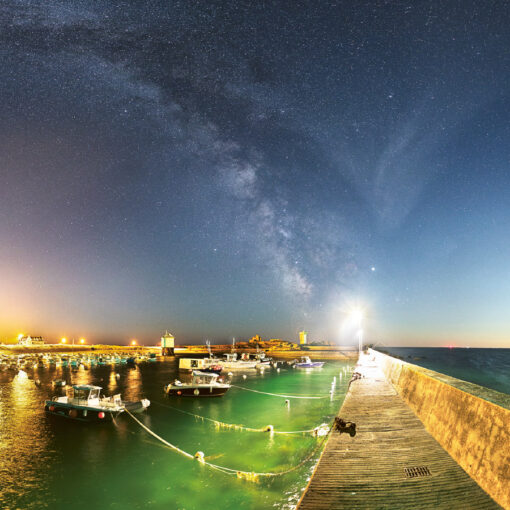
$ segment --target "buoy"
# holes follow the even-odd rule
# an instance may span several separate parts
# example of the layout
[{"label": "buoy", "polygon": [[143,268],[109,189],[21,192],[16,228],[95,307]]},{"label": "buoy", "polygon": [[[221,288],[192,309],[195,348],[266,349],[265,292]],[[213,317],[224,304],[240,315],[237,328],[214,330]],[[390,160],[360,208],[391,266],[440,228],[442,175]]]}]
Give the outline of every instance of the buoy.
[{"label": "buoy", "polygon": [[101,412],[98,413],[98,418],[100,419],[104,419],[105,417],[105,413],[101,411]]},{"label": "buoy", "polygon": [[277,372],[279,373],[280,372],[280,368],[277,368]]},{"label": "buoy", "polygon": [[182,393],[179,389],[177,392],[177,395],[181,395]]},{"label": "buoy", "polygon": [[232,372],[228,372],[227,376],[228,375],[230,377],[234,376],[233,375],[233,373]]},{"label": "buoy", "polygon": [[194,395],[197,396],[200,394],[200,391],[197,389],[194,390]]},{"label": "buoy", "polygon": [[202,463],[206,462],[205,461],[204,457],[204,453],[201,451],[197,451],[194,456],[195,459]]},{"label": "buoy", "polygon": [[74,418],[77,417],[77,411],[74,409],[70,409],[68,413],[70,417]]},{"label": "buoy", "polygon": [[274,428],[273,425],[269,425],[264,428],[264,432],[268,432],[272,433],[274,432]]},{"label": "buoy", "polygon": [[288,399],[285,400],[285,405],[290,408],[290,400]]},{"label": "buoy", "polygon": [[118,379],[120,378],[120,374],[118,373],[114,376]]},{"label": "buoy", "polygon": [[244,373],[243,378],[244,379],[248,378],[247,377]]},{"label": "buoy", "polygon": [[35,380],[35,384],[36,386],[40,386],[41,384],[41,383],[40,379],[36,379],[38,380]]},{"label": "buoy", "polygon": [[52,404],[49,408],[49,411],[54,412],[55,410],[55,408]]}]

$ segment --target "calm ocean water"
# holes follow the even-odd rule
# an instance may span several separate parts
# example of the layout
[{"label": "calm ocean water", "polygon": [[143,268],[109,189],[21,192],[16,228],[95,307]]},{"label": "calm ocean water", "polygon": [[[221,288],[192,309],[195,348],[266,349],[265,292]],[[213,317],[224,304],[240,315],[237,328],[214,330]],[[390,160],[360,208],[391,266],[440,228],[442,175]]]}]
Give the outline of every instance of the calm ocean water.
[{"label": "calm ocean water", "polygon": [[[103,386],[107,395],[121,393],[126,400],[149,399],[153,402],[146,415],[136,415],[159,435],[191,454],[202,451],[210,462],[232,468],[258,472],[279,471],[298,464],[314,450],[318,440],[310,435],[270,435],[266,433],[216,429],[214,425],[157,404],[161,403],[216,420],[257,428],[272,424],[276,430],[294,431],[314,428],[324,422],[330,422],[338,410],[345,395],[351,364],[329,361],[321,370],[296,370],[266,371],[263,375],[253,372],[234,376],[233,383],[261,391],[298,395],[329,394],[333,377],[337,377],[337,389],[333,399],[307,400],[291,400],[289,408],[283,399],[233,388],[223,397],[216,399],[200,399],[172,400],[164,395],[162,387],[178,375],[175,360],[141,364],[131,368],[125,365],[96,367],[74,372],[60,368],[27,369],[28,377],[10,371],[0,372],[0,506],[1,510],[28,509],[142,509],[189,510],[293,508],[301,494],[320,452],[297,470],[287,475],[262,481],[257,484],[212,470],[169,449],[148,434],[127,415],[117,417],[117,423],[83,424],[60,418],[48,418],[43,411],[43,400],[56,393],[50,382],[60,378],[80,384],[90,383]],[[42,381],[40,388],[34,384],[34,378]]]},{"label": "calm ocean water", "polygon": [[505,393],[510,394],[510,349],[457,348],[409,348],[385,347],[380,349],[390,354],[399,356],[406,361],[459,379],[473,383]]}]

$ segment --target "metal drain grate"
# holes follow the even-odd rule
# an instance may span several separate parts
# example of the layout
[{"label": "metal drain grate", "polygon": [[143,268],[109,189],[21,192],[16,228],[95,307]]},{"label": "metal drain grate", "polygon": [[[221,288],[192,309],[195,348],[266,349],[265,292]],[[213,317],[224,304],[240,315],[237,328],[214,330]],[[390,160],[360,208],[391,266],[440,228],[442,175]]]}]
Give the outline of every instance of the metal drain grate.
[{"label": "metal drain grate", "polygon": [[421,477],[426,476],[431,476],[431,474],[428,467],[424,466],[421,466],[417,467],[412,467],[404,468],[404,472],[406,477],[409,478]]}]

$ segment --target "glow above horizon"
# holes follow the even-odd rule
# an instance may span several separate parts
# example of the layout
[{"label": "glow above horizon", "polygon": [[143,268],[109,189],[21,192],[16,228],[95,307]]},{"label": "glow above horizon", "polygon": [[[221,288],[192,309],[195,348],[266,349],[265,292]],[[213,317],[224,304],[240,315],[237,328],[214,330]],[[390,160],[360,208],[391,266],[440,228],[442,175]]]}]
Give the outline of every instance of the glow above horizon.
[{"label": "glow above horizon", "polygon": [[510,177],[508,170],[510,131],[508,6],[495,6],[490,12],[477,2],[365,3],[294,2],[291,6],[216,2],[137,5],[121,2],[6,2],[0,25],[0,239],[0,339],[14,338],[21,332],[53,338],[86,338],[88,342],[157,342],[166,328],[176,336],[176,343],[262,336],[296,340],[300,329],[309,331],[309,339],[356,343],[338,308],[353,302],[365,302],[369,312],[363,323],[364,341],[398,345],[434,345],[509,346],[506,314],[510,303],[508,280]]}]

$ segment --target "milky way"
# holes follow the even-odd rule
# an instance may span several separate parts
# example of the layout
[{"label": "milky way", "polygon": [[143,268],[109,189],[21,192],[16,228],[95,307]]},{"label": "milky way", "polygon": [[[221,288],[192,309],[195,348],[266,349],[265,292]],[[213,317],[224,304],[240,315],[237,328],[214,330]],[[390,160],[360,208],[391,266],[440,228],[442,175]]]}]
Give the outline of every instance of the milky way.
[{"label": "milky way", "polygon": [[87,335],[90,339],[112,341],[135,336],[149,342],[167,328],[186,342],[264,334],[292,339],[304,327],[312,339],[348,342],[340,327],[350,303],[361,303],[367,310],[368,339],[399,344],[418,342],[500,343],[505,339],[504,310],[510,304],[509,271],[509,91],[510,8],[503,1],[485,5],[472,1],[445,2],[226,2],[5,1],[0,8],[0,285],[0,337],[15,336],[21,329],[51,336]]}]

